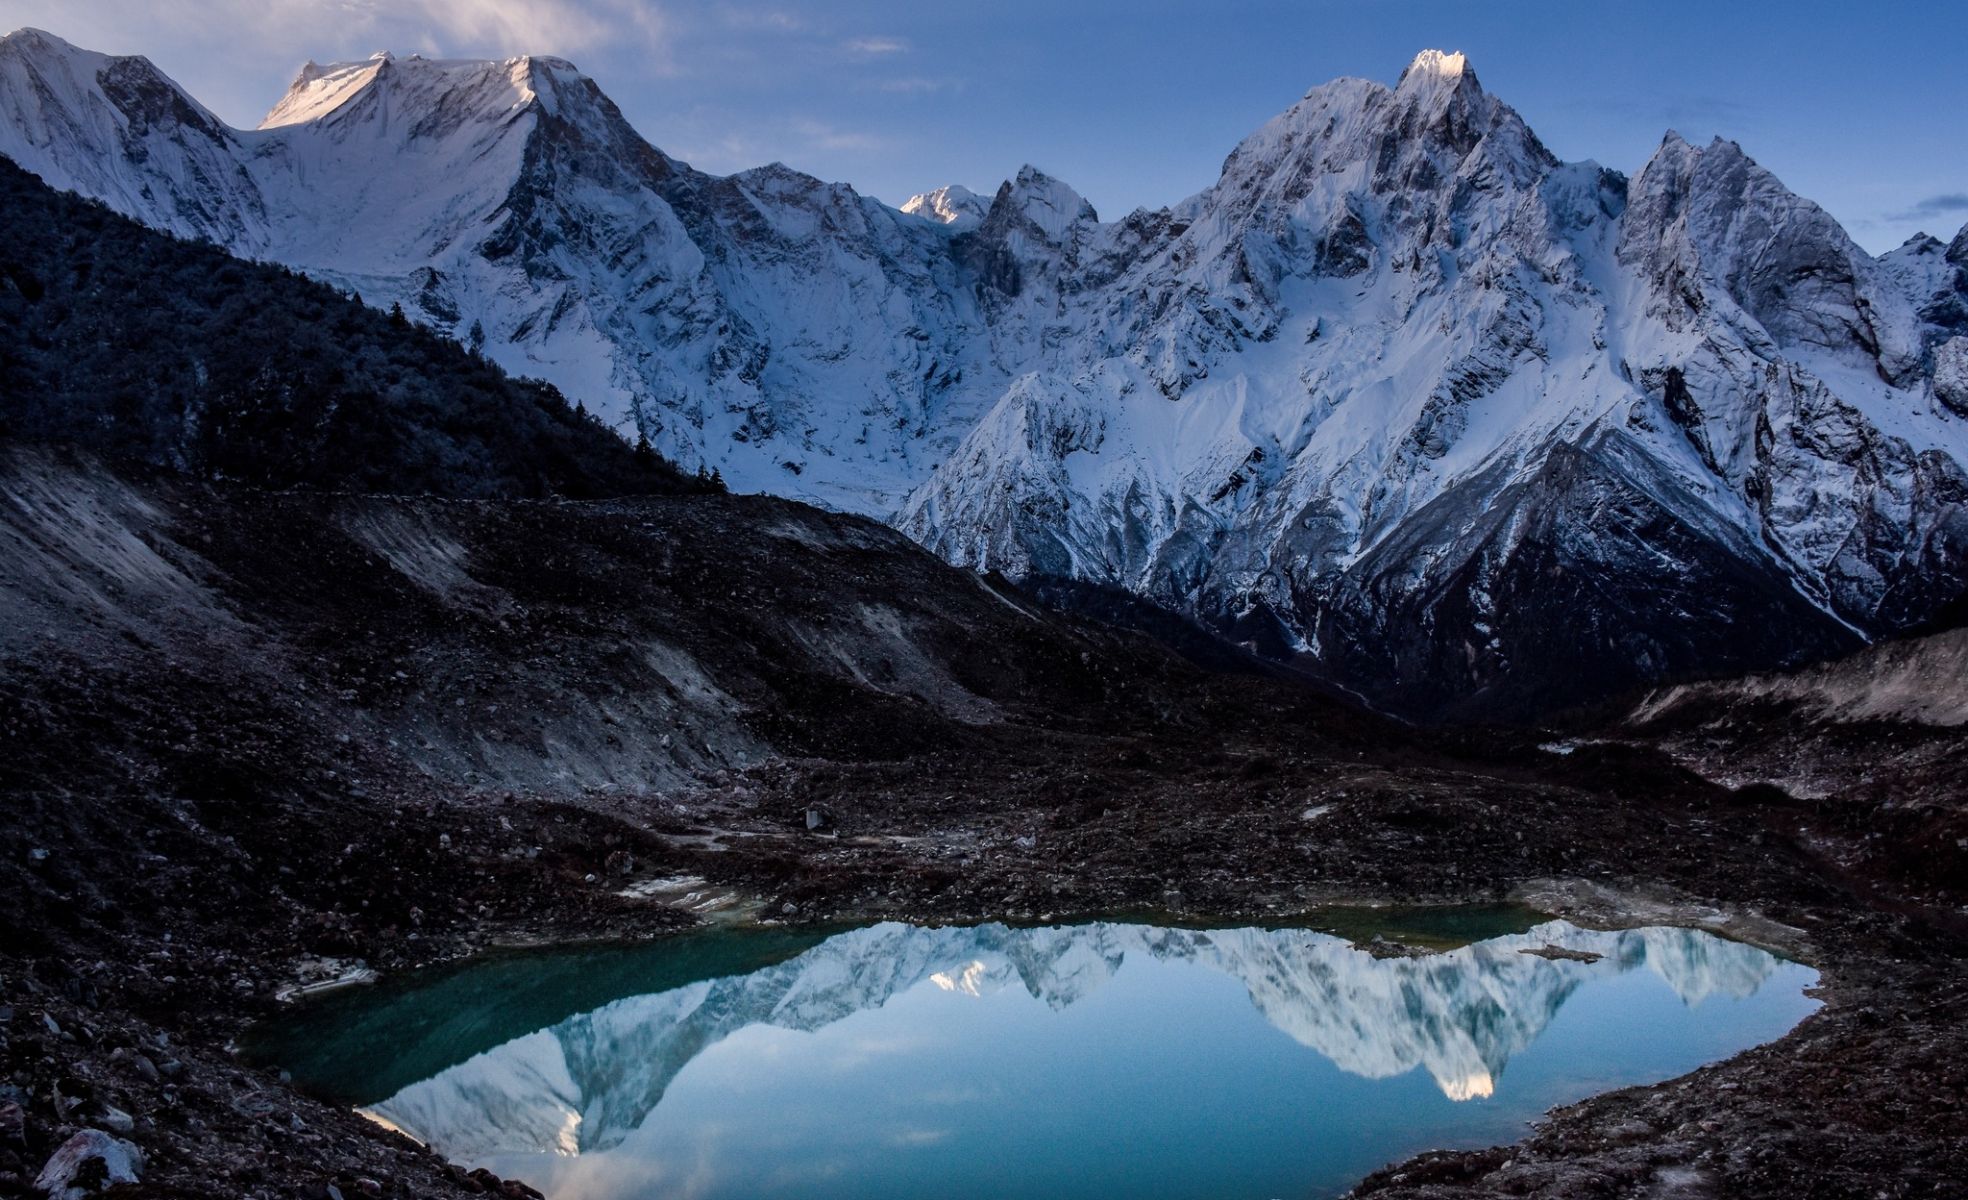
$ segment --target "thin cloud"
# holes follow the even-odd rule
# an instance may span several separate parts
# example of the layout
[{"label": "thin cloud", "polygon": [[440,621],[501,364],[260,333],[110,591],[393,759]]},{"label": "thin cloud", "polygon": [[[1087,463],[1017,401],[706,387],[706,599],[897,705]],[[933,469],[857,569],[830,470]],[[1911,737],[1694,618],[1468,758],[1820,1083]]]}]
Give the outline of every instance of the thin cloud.
[{"label": "thin cloud", "polygon": [[862,90],[871,90],[895,94],[926,94],[962,90],[965,81],[958,79],[922,77],[918,76],[883,79],[871,81],[862,85]]},{"label": "thin cloud", "polygon": [[723,9],[718,16],[726,27],[743,31],[759,31],[785,33],[797,33],[809,29],[809,22],[800,16],[783,10]]},{"label": "thin cloud", "polygon": [[845,49],[856,55],[866,57],[879,57],[907,53],[910,48],[908,43],[902,39],[890,37],[869,36],[850,39],[843,44]]},{"label": "thin cloud", "polygon": [[1968,193],[1946,193],[1929,197],[1918,202],[1910,208],[1899,213],[1891,214],[1888,219],[1894,221],[1917,221],[1968,213]]},{"label": "thin cloud", "polygon": [[802,119],[792,123],[791,128],[813,148],[832,151],[875,151],[889,148],[889,140],[870,133],[842,129],[818,120]]},{"label": "thin cloud", "polygon": [[1669,128],[1700,128],[1713,131],[1737,130],[1759,123],[1762,113],[1756,105],[1714,95],[1690,95],[1667,98],[1630,96],[1588,99],[1582,98],[1572,102],[1576,107]]},{"label": "thin cloud", "polygon": [[270,51],[289,55],[316,46],[344,44],[354,36],[372,40],[375,48],[430,46],[454,54],[576,53],[630,40],[649,51],[664,51],[672,37],[663,8],[652,0],[153,0],[138,6],[119,0],[24,0],[18,5],[27,22],[45,24],[68,37],[106,43],[106,48],[186,42],[187,31],[225,31],[225,40],[235,45],[240,37]]}]

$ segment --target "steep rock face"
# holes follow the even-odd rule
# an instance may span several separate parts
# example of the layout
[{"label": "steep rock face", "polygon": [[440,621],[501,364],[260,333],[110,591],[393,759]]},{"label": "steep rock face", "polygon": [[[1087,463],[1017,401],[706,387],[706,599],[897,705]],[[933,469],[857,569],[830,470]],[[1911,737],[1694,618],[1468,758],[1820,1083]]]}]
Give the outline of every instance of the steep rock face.
[{"label": "steep rock face", "polygon": [[[1727,141],[1699,149],[1672,135],[1633,180],[1590,163],[1560,164],[1457,55],[1424,52],[1393,87],[1351,78],[1316,88],[1233,150],[1216,185],[1177,206],[1105,222],[1065,183],[1027,167],[986,202],[954,186],[913,198],[902,211],[776,164],[722,179],[695,171],[642,141],[590,79],[557,59],[458,64],[411,58],[305,69],[259,131],[226,130],[140,60],[108,60],[26,31],[0,49],[0,151],[150,223],[285,262],[387,302],[647,435],[686,466],[716,465],[730,483],[885,517],[954,563],[1122,586],[1329,673],[1376,700],[1415,713],[1532,711],[1554,702],[1547,630],[1584,631],[1564,678],[1585,695],[1666,673],[1783,664],[1920,621],[1968,580],[1968,238],[1919,240],[1876,260]],[[1737,637],[1750,613],[1771,626],[1768,636]],[[1513,620],[1498,622],[1498,588],[1514,596]]]}]

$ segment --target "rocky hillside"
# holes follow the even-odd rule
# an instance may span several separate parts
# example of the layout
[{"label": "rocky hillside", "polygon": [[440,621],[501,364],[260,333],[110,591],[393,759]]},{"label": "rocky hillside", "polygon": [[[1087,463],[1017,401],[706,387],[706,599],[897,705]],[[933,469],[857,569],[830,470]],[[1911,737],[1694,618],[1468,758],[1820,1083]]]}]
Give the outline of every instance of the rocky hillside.
[{"label": "rocky hillside", "polygon": [[1656,689],[1609,729],[1612,736],[1647,741],[1710,778],[1748,786],[1747,796],[1777,810],[1810,810],[1829,818],[1820,848],[1851,871],[1910,873],[1968,888],[1968,759],[1961,754],[1968,711],[1968,628],[1955,628],[1873,646],[1850,656],[1809,668]]},{"label": "rocky hillside", "polygon": [[151,224],[286,264],[403,311],[523,374],[535,374],[692,468],[713,464],[733,484],[887,518],[950,560],[1023,578],[1055,576],[1126,588],[1319,671],[1389,708],[1423,716],[1524,715],[1670,676],[1729,673],[1818,658],[1921,623],[1968,579],[1968,237],[1919,239],[1876,259],[1729,141],[1698,148],[1671,134],[1636,176],[1557,160],[1457,54],[1423,53],[1393,86],[1349,78],[1316,88],[1233,150],[1216,185],[1173,207],[1105,222],[1065,183],[1027,167],[990,198],[947,187],[895,208],[778,165],[714,178],[652,148],[579,70],[561,60],[439,61],[414,56],[305,68],[259,130],[228,129],[141,58],[111,59],[27,30],[0,42],[0,154]]}]

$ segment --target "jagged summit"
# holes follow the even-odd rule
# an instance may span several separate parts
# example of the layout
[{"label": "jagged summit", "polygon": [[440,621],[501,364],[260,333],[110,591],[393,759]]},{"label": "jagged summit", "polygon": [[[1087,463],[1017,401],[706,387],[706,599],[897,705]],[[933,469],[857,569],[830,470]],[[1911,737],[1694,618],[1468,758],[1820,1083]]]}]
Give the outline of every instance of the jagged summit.
[{"label": "jagged summit", "polygon": [[482,117],[496,118],[533,102],[559,82],[586,79],[573,64],[559,58],[519,56],[501,60],[432,59],[416,54],[401,57],[381,50],[364,61],[321,65],[311,61],[304,65],[287,92],[256,128],[266,130],[330,119],[365,95],[388,87],[405,102],[421,110],[444,110],[457,119],[472,110]]},{"label": "jagged summit", "polygon": [[988,210],[988,202],[962,185],[952,184],[912,196],[899,207],[901,212],[922,216],[958,230],[973,228],[982,222]]},{"label": "jagged summit", "polygon": [[1475,78],[1474,70],[1469,67],[1466,55],[1460,51],[1448,52],[1432,49],[1426,49],[1418,53],[1401,75],[1401,81],[1405,82],[1411,77],[1429,77],[1445,79]]},{"label": "jagged summit", "polygon": [[1096,224],[1099,218],[1093,206],[1070,186],[1032,165],[1023,165],[1014,178],[1003,183],[994,197],[990,211],[990,218],[1021,219],[1042,231],[1049,240],[1057,241],[1065,237],[1074,226]]}]

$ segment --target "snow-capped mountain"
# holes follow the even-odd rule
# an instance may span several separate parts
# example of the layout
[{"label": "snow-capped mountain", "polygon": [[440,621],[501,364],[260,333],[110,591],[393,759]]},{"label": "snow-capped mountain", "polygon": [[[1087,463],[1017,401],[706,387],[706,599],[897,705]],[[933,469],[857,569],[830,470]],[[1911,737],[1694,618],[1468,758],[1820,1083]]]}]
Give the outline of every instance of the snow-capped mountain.
[{"label": "snow-capped mountain", "polygon": [[[750,1025],[815,1031],[925,985],[976,996],[1014,986],[1056,1011],[1085,1001],[1134,958],[1194,965],[1235,978],[1270,1024],[1350,1073],[1379,1080],[1423,1068],[1453,1101],[1491,1095],[1510,1058],[1534,1042],[1576,990],[1592,981],[1644,968],[1660,976],[1684,1002],[1753,995],[1780,963],[1765,951],[1689,930],[1665,928],[1592,932],[1557,922],[1423,958],[1378,959],[1340,939],[1304,930],[1177,930],[1105,923],[1063,928],[1013,929],[1000,925],[936,929],[886,924],[843,933],[786,962],[743,976],[703,981],[657,994],[629,997],[499,1045],[374,1104],[367,1110],[464,1162],[519,1151],[574,1155],[608,1150],[640,1127],[690,1060]],[[1556,961],[1519,952],[1555,944],[1602,955],[1599,962]]]},{"label": "snow-capped mountain", "polygon": [[900,207],[904,213],[926,217],[956,229],[970,230],[982,223],[989,211],[988,203],[964,186],[953,184],[913,196]]},{"label": "snow-capped mountain", "polygon": [[1876,260],[1728,141],[1695,148],[1672,134],[1636,176],[1557,160],[1456,54],[1422,53],[1394,86],[1347,78],[1315,89],[1234,149],[1216,185],[1172,208],[1105,222],[1067,184],[1028,167],[986,201],[955,185],[912,198],[901,210],[777,165],[720,178],[695,171],[644,142],[589,78],[557,59],[441,63],[412,56],[305,69],[259,130],[229,130],[142,59],[108,59],[26,30],[0,41],[0,154],[147,222],[332,279],[477,345],[516,373],[541,376],[685,462],[717,466],[730,483],[883,516],[958,564],[1121,585],[1283,655],[1300,655],[1381,703],[1410,712],[1501,713],[1585,698],[1662,675],[1766,666],[1834,651],[1920,620],[1968,580],[1968,230],[1948,245],[1927,237]]}]

